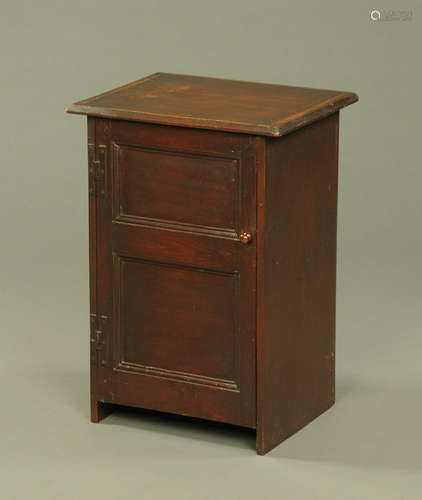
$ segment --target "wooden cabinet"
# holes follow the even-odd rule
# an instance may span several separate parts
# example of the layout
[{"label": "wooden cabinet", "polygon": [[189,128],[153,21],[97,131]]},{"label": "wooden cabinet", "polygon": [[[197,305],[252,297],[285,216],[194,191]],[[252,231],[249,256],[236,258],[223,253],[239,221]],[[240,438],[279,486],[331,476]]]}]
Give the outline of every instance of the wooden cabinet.
[{"label": "wooden cabinet", "polygon": [[135,406],[225,422],[257,429],[257,453],[264,454],[334,403],[334,364],[338,109],[357,100],[356,94],[159,73],[73,105],[67,111],[88,115],[91,323],[91,385],[92,419],[96,423],[117,404]]}]

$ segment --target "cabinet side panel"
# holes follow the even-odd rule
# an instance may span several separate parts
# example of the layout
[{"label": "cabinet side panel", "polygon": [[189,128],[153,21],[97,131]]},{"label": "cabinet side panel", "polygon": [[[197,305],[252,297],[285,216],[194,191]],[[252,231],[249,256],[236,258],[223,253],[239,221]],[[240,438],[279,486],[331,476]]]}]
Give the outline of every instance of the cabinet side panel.
[{"label": "cabinet side panel", "polygon": [[264,454],[334,404],[334,374],[336,247],[337,203],[338,112],[328,117],[281,138],[266,140],[265,204],[264,214],[262,278],[261,325],[258,340],[258,391],[257,452]]}]

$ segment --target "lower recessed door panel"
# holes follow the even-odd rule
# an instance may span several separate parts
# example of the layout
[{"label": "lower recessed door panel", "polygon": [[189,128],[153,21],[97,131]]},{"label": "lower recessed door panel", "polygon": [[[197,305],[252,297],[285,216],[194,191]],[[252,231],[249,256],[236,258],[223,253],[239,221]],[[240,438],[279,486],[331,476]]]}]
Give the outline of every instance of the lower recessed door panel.
[{"label": "lower recessed door panel", "polygon": [[118,301],[116,363],[124,370],[158,376],[169,380],[190,381],[200,385],[238,390],[239,377],[237,357],[239,353],[238,338],[238,273],[225,273],[193,268],[181,265],[171,265],[131,258],[115,257],[116,287]]},{"label": "lower recessed door panel", "polygon": [[242,266],[229,272],[189,266],[184,263],[170,263],[113,253],[113,311],[112,386],[113,402],[194,416],[251,427],[255,427],[255,381],[253,292],[250,272],[242,273]]}]

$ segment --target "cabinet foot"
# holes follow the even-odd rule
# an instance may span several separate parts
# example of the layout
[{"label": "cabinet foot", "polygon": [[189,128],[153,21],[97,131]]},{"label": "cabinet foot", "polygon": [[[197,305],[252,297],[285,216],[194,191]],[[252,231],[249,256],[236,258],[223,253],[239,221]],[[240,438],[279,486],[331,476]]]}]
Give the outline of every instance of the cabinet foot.
[{"label": "cabinet foot", "polygon": [[91,422],[95,423],[99,423],[103,419],[113,412],[115,405],[95,400],[91,400]]}]

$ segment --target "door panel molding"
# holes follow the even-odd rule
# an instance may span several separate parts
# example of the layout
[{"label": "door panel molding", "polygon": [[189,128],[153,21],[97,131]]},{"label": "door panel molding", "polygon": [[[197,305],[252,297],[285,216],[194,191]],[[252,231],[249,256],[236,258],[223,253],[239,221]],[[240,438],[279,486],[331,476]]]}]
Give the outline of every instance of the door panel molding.
[{"label": "door panel molding", "polygon": [[[240,392],[239,355],[240,351],[239,334],[239,271],[227,272],[141,258],[129,257],[113,253],[113,264],[114,316],[115,320],[114,327],[115,336],[113,362],[113,370],[121,372],[129,372],[171,380],[237,392]],[[125,339],[125,322],[129,316],[134,322],[140,320],[139,335],[144,335],[144,342],[155,336],[150,327],[148,332],[142,330],[142,324],[162,326],[159,316],[152,314],[155,321],[142,322],[142,318],[134,318],[123,311],[127,305],[128,293],[132,298],[145,285],[144,304],[139,303],[139,311],[144,312],[144,316],[149,316],[145,309],[152,293],[155,307],[159,312],[163,306],[156,301],[165,300],[164,306],[171,309],[171,301],[164,291],[165,283],[158,283],[159,290],[150,290],[157,284],[153,282],[164,275],[166,279],[179,279],[187,273],[185,284],[192,281],[190,273],[196,273],[196,299],[202,299],[198,295],[203,291],[202,304],[211,309],[211,299],[215,297],[216,303],[213,311],[205,317],[209,323],[211,317],[223,313],[221,305],[228,300],[232,301],[226,310],[231,313],[226,322],[221,324],[221,328],[227,328],[220,333],[216,329],[207,332],[214,335],[208,339],[204,337],[192,340],[183,328],[183,341],[192,350],[196,343],[208,346],[208,363],[212,371],[213,368],[209,361],[213,359],[224,359],[225,354],[224,366],[229,365],[231,377],[220,377],[154,365],[125,359],[125,341],[130,339]],[[128,290],[125,281],[128,277],[124,269],[126,265],[133,266],[140,265],[145,268],[140,273],[141,279],[135,280],[139,285],[138,291],[132,287]],[[190,307],[196,308],[196,304],[182,301],[181,305],[188,309],[183,316],[184,324],[200,331],[210,329],[206,323],[198,325],[190,321],[188,316]],[[169,319],[165,326],[171,334],[158,340],[166,341],[160,345],[166,349],[174,336],[175,324],[171,325]],[[213,283],[209,282],[207,277],[218,279],[215,291],[228,296],[209,295]],[[179,345],[177,361],[183,363],[182,355],[192,356],[192,351],[184,351]],[[197,313],[196,322],[203,321],[204,311]],[[153,266],[152,279],[147,277],[148,269]],[[177,316],[183,312],[176,309],[169,313]],[[133,267],[129,276],[136,275],[136,271]],[[203,357],[197,361],[201,364],[206,364]],[[219,352],[212,352],[213,347],[217,348]],[[174,349],[178,347],[176,338]],[[232,352],[224,352],[225,347]],[[136,345],[131,348],[136,351]],[[144,283],[141,278],[145,277]],[[152,353],[153,358],[157,356]],[[153,268],[163,268],[158,270]]]},{"label": "door panel molding", "polygon": [[[112,193],[112,207],[113,221],[126,222],[144,227],[163,227],[195,233],[201,233],[234,239],[238,238],[241,215],[241,155],[228,156],[224,154],[190,151],[179,149],[162,149],[145,145],[111,141],[113,186]],[[190,200],[190,210],[183,212],[177,202],[179,198],[183,202]],[[149,187],[160,191],[160,198],[145,199],[145,193],[152,197]],[[130,172],[126,165],[134,162],[136,155],[138,162],[136,173]],[[186,186],[177,184],[180,178],[190,178],[192,185]],[[123,160],[122,156],[125,152],[132,155],[132,162]],[[134,213],[135,200],[143,215]],[[160,161],[166,164],[159,172]],[[132,182],[125,181],[125,177],[133,177]],[[168,196],[163,194],[167,188]]]},{"label": "door panel molding", "polygon": [[[102,312],[110,318],[110,340],[107,366],[97,369],[97,400],[106,403],[122,404],[178,413],[255,428],[256,424],[256,237],[256,170],[253,138],[239,134],[173,129],[153,125],[96,119],[98,143],[106,145],[105,194],[99,202],[102,230],[97,237],[99,252],[97,287],[102,290]],[[115,205],[116,175],[115,144],[135,145],[143,150],[171,151],[183,173],[184,158],[190,158],[191,172],[195,165],[193,159],[205,159],[204,184],[209,187],[208,179],[226,179],[224,172],[228,166],[227,174],[236,169],[237,185],[222,191],[224,200],[235,199],[235,215],[221,215],[221,210],[213,211],[214,220],[217,215],[219,227],[205,219],[207,212],[203,211],[200,219],[171,221],[173,213],[166,214],[160,204],[161,220],[152,218],[145,200],[130,213],[148,215],[141,220],[120,214]],[[135,344],[126,346],[128,355],[121,355],[120,311],[127,300],[121,293],[125,286],[127,294],[136,296],[128,311],[124,311]],[[130,284],[117,285],[121,282],[119,261],[148,263],[144,268],[127,267],[126,272],[138,269]],[[171,293],[164,292],[169,298],[160,298],[160,293],[154,292],[157,298],[148,298],[149,287],[168,282]],[[174,341],[171,322],[160,317],[166,303],[177,324],[175,331],[182,344]],[[129,168],[155,166],[151,155],[146,162],[128,154]],[[196,301],[189,289],[202,283],[197,324],[193,306]],[[248,244],[241,244],[240,235],[246,231],[253,236]],[[148,340],[137,338],[141,326],[146,328]],[[179,271],[182,275],[183,286],[174,285],[175,276]],[[152,267],[163,270],[162,278],[153,278]],[[153,172],[154,188],[158,188],[162,176]],[[184,189],[177,187],[177,201],[182,205]],[[188,317],[185,336],[183,330],[185,310]],[[206,207],[213,197],[205,193]],[[177,215],[187,213],[185,208],[180,206]],[[231,202],[224,204],[224,210],[232,209]],[[161,166],[168,162],[173,165],[173,160],[167,158]],[[150,308],[146,316],[142,307]],[[210,172],[211,166],[221,173]],[[164,350],[160,356],[160,342]],[[198,334],[198,345],[193,339]],[[143,283],[145,276],[149,284]]]}]

